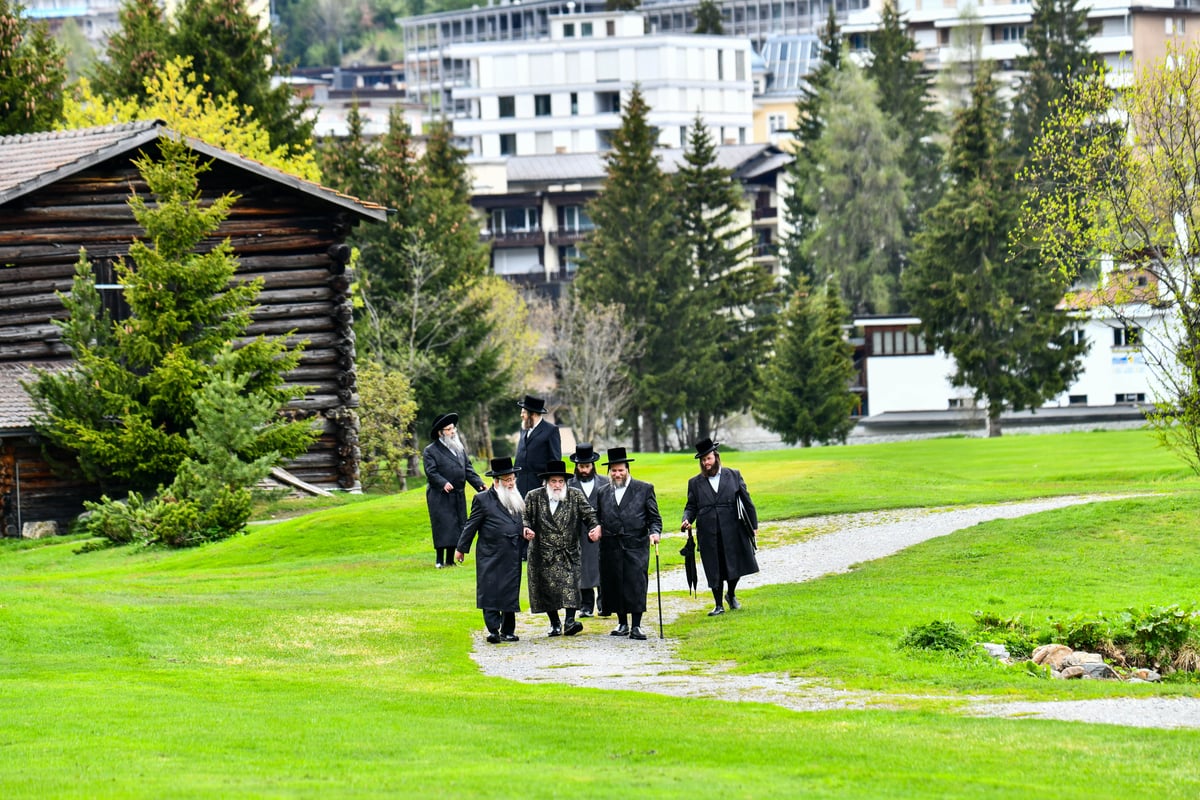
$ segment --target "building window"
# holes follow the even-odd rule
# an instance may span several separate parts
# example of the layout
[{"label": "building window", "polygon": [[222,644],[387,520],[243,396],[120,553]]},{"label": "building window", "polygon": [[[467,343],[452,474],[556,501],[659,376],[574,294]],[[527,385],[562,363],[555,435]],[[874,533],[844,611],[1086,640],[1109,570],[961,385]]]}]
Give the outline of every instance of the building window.
[{"label": "building window", "polygon": [[511,118],[515,117],[515,96],[501,96],[498,98],[499,104],[499,118]]},{"label": "building window", "polygon": [[847,36],[851,52],[863,52],[869,49],[869,36],[864,33],[854,33]]},{"label": "building window", "polygon": [[926,355],[930,352],[923,335],[903,327],[897,328],[873,330],[871,336],[871,356],[911,355]]},{"label": "building window", "polygon": [[515,155],[517,147],[516,142],[516,135],[512,133],[500,134],[499,140],[500,144],[500,155]]},{"label": "building window", "polygon": [[572,276],[577,272],[579,261],[579,253],[576,245],[567,245],[558,248],[559,263],[563,272],[566,276]]},{"label": "building window", "polygon": [[616,131],[607,129],[600,129],[596,131],[596,145],[598,151],[603,152],[611,150],[613,145],[613,141]]},{"label": "building window", "polygon": [[1145,393],[1118,393],[1115,397],[1115,401],[1117,404],[1128,403],[1145,403]]},{"label": "building window", "polygon": [[535,116],[542,117],[551,115],[551,96],[548,94],[540,94],[534,96]]},{"label": "building window", "polygon": [[583,22],[580,26],[581,37],[593,37],[593,22]]},{"label": "building window", "polygon": [[612,113],[619,114],[621,111],[619,92],[596,92],[596,112],[599,114]]},{"label": "building window", "polygon": [[1068,395],[1068,406],[1084,406],[1088,405],[1088,396],[1085,394]]},{"label": "building window", "polygon": [[1026,25],[1005,25],[1000,27],[1000,32],[999,40],[1005,42],[1021,42],[1025,40]]},{"label": "building window", "polygon": [[563,34],[564,38],[574,38],[575,34],[575,27],[574,23],[565,23],[563,27]]},{"label": "building window", "polygon": [[1113,347],[1136,347],[1140,345],[1140,328],[1132,325],[1113,329]]},{"label": "building window", "polygon": [[561,206],[558,210],[560,230],[578,233],[591,231],[594,227],[584,207],[579,205]]},{"label": "building window", "polygon": [[606,36],[610,37],[610,38],[615,36],[615,21],[609,19],[606,23]]},{"label": "building window", "polygon": [[539,216],[537,207],[511,207],[502,209],[494,209],[491,214],[492,230],[495,235],[535,232],[539,230]]},{"label": "building window", "polygon": [[785,114],[770,114],[768,117],[768,124],[769,132],[774,133],[786,131],[787,127],[787,119]]},{"label": "building window", "polygon": [[1083,329],[1075,328],[1070,331],[1072,344],[1077,346],[1085,344],[1087,340],[1086,333]]},{"label": "building window", "polygon": [[578,93],[572,92],[570,95],[570,114],[573,116],[577,116],[579,112],[578,99]]}]

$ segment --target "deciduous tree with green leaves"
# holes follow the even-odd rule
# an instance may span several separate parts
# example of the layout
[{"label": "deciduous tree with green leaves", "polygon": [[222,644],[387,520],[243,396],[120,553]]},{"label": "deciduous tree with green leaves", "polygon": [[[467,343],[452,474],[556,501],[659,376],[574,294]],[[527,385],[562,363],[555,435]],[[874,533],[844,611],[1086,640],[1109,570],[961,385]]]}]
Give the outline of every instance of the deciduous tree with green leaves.
[{"label": "deciduous tree with green leaves", "polygon": [[823,290],[811,292],[807,279],[801,277],[785,310],[773,354],[765,367],[761,389],[755,398],[754,415],[765,427],[780,434],[785,442],[809,447],[814,443],[844,442],[855,424],[851,415],[859,400],[849,388],[854,377],[853,348],[842,332],[846,310],[839,298],[835,282],[827,282]]},{"label": "deciduous tree with green leaves", "polygon": [[[1158,438],[1200,474],[1200,246],[1200,48],[1194,46],[1169,48],[1164,58],[1138,67],[1131,83],[1114,92],[1104,71],[1099,69],[1073,82],[1070,94],[1055,107],[1035,145],[1024,178],[1033,188],[1025,205],[1017,241],[1035,253],[1046,270],[1066,281],[1084,278],[1089,291],[1080,291],[1076,299],[1107,310],[1117,323],[1141,327],[1139,347],[1157,385],[1155,412],[1148,416]],[[1101,262],[1110,265],[1090,281],[1085,273]],[[1162,315],[1162,324],[1144,324],[1145,318]]]},{"label": "deciduous tree with green leaves", "polygon": [[50,35],[45,22],[35,22],[25,15],[23,5],[11,0],[0,0],[0,136],[49,130],[61,115],[66,77],[65,54]]},{"label": "deciduous tree with green leaves", "polygon": [[954,358],[953,385],[970,387],[977,401],[986,401],[989,436],[1000,436],[1002,411],[1034,408],[1065,390],[1079,373],[1086,344],[1073,342],[1070,319],[1056,309],[1067,285],[1029,252],[1009,254],[1009,235],[1018,220],[1020,196],[1016,189],[1013,165],[1003,141],[1003,124],[993,80],[987,70],[982,70],[973,89],[971,104],[957,114],[948,154],[949,184],[940,202],[926,216],[926,228],[916,237],[911,266],[905,273],[905,288],[912,312],[921,319],[920,328],[928,342]]},{"label": "deciduous tree with green leaves", "polygon": [[[228,195],[208,203],[198,194],[199,177],[207,168],[180,142],[161,140],[162,159],[144,155],[135,162],[151,191],[152,199],[134,195],[129,204],[144,233],[115,268],[130,315],[116,321],[105,315],[86,254],[81,254],[72,291],[63,297],[69,316],[58,326],[76,361],[64,372],[44,372],[27,386],[37,410],[35,427],[48,441],[75,454],[85,476],[103,486],[112,483],[142,492],[173,482],[184,460],[197,457],[197,443],[189,438],[196,427],[199,392],[227,372],[237,381],[238,391],[278,409],[294,397],[282,377],[299,362],[300,348],[288,349],[282,338],[246,337],[260,282],[231,282],[238,263],[227,240],[204,252],[198,247],[218,229],[236,198]],[[254,434],[241,440],[237,455],[250,462],[272,453],[285,460],[305,452],[315,434],[307,421],[265,425],[247,416],[244,421]]]}]

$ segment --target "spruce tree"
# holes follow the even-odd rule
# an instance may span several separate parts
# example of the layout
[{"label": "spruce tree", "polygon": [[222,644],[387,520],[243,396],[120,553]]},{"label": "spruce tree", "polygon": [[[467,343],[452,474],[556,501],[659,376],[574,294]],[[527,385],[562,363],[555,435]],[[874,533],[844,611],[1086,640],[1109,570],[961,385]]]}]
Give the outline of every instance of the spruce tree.
[{"label": "spruce tree", "polygon": [[842,333],[846,312],[833,282],[827,282],[824,291],[811,292],[807,279],[800,278],[785,310],[773,353],[764,370],[762,385],[754,403],[754,416],[767,428],[780,434],[785,442],[809,447],[814,443],[844,442],[854,424],[851,414],[859,401],[849,388],[854,376],[853,348]]},{"label": "spruce tree", "polygon": [[1067,318],[1056,309],[1066,285],[1032,253],[1009,254],[1010,232],[1017,222],[1021,196],[1015,187],[1013,164],[1003,140],[1003,122],[990,73],[982,70],[973,89],[971,104],[957,114],[946,165],[951,180],[940,202],[926,215],[926,229],[916,237],[911,268],[905,273],[905,290],[927,341],[952,357],[957,365],[951,383],[972,388],[976,401],[986,401],[989,435],[999,436],[1001,412],[1033,408],[1065,390],[1078,374],[1085,345],[1073,343]]},{"label": "spruce tree", "polygon": [[0,0],[0,136],[48,130],[60,119],[62,111],[66,76],[65,54],[51,36],[45,23],[31,21],[24,13],[24,7],[14,0]]},{"label": "spruce tree", "polygon": [[796,105],[795,157],[790,166],[787,180],[791,190],[785,200],[784,214],[790,231],[784,241],[782,264],[794,289],[796,279],[803,276],[811,281],[816,272],[805,243],[815,226],[817,210],[809,202],[818,184],[820,170],[815,148],[821,136],[826,118],[824,106],[829,88],[842,63],[842,34],[837,24],[834,6],[830,4],[826,23],[820,34],[821,63],[808,75]]},{"label": "spruce tree", "polygon": [[100,96],[109,100],[132,99],[140,102],[148,99],[146,80],[157,74],[171,57],[171,30],[160,0],[124,0],[118,14],[118,26],[107,40],[104,59],[95,64],[92,76],[92,89]]},{"label": "spruce tree", "polygon": [[[179,142],[161,139],[162,160],[145,156],[135,161],[153,196],[153,201],[135,195],[130,202],[135,217],[146,233],[115,268],[129,311],[128,319],[111,320],[102,312],[90,262],[81,254],[71,295],[63,296],[69,317],[60,324],[64,343],[71,349],[75,364],[69,372],[43,373],[28,387],[38,412],[35,427],[52,443],[75,454],[86,477],[99,483],[114,481],[137,490],[150,490],[173,480],[183,460],[197,453],[189,437],[196,424],[198,392],[224,370],[238,377],[240,390],[281,408],[293,396],[281,377],[297,365],[301,351],[287,348],[281,339],[245,338],[261,282],[231,282],[238,264],[228,240],[203,253],[197,248],[218,229],[236,198],[228,195],[209,203],[198,194],[199,177],[206,168]],[[238,454],[251,461],[273,452],[285,459],[304,453],[313,438],[308,422],[259,429]],[[226,356],[232,342],[240,345]]]},{"label": "spruce tree", "polygon": [[614,133],[612,150],[605,155],[607,176],[603,189],[589,204],[588,212],[596,228],[582,249],[582,259],[576,279],[583,302],[623,305],[627,324],[636,332],[637,353],[627,365],[634,392],[624,418],[632,425],[633,449],[661,448],[663,425],[683,411],[674,375],[690,358],[679,331],[680,320],[687,312],[687,298],[679,293],[687,286],[687,264],[680,242],[679,213],[670,182],[663,173],[654,151],[658,131],[647,123],[649,109],[639,88],[635,85],[624,108],[619,129]]},{"label": "spruce tree", "polygon": [[712,433],[723,416],[748,408],[757,383],[773,316],[774,280],[766,268],[751,261],[752,238],[747,227],[738,223],[744,200],[730,170],[717,166],[717,151],[709,129],[698,116],[690,129],[682,167],[673,176],[683,229],[681,239],[688,261],[691,284],[686,293],[687,313],[676,317],[675,325],[685,331],[684,346],[688,348],[692,368],[682,384],[688,429],[682,433],[685,444]]},{"label": "spruce tree", "polygon": [[1079,6],[1078,0],[1039,0],[1035,3],[1032,20],[1026,31],[1025,42],[1027,53],[1020,61],[1024,76],[1019,82],[1013,104],[1011,127],[1011,145],[1020,160],[1026,158],[1041,130],[1043,123],[1051,113],[1053,104],[1065,96],[1071,77],[1082,77],[1091,70],[1095,57],[1089,53],[1087,9]]}]

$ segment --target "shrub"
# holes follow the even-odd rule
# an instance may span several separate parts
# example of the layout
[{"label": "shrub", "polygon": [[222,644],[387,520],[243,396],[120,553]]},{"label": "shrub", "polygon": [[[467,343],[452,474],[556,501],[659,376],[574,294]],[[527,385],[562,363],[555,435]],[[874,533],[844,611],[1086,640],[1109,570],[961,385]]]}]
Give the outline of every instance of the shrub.
[{"label": "shrub", "polygon": [[961,655],[967,653],[972,645],[970,638],[954,621],[936,620],[927,624],[915,626],[906,631],[899,643],[899,648],[911,650],[929,650],[944,651]]}]

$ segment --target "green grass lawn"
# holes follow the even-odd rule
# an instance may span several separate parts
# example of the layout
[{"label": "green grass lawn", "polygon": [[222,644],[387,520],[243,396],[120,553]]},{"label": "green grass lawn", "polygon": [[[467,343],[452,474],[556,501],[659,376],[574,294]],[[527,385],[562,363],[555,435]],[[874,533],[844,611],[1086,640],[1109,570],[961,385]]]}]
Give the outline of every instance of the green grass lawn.
[{"label": "green grass lawn", "polygon": [[[697,613],[672,627],[687,658],[738,661],[738,671],[781,671],[916,696],[900,711],[797,713],[775,707],[556,686],[530,686],[482,676],[468,655],[479,620],[472,569],[434,571],[422,491],[362,500],[254,529],[247,536],[187,552],[108,550],[76,555],[80,541],[0,542],[0,797],[633,797],[1020,797],[1065,782],[1111,795],[1200,796],[1199,731],[1148,730],[1030,720],[970,719],[947,712],[964,692],[1030,698],[1200,693],[1200,687],[1038,681],[989,664],[907,656],[894,643],[907,626],[945,618],[968,624],[973,609],[1037,616],[1196,600],[1196,480],[1143,432],[933,440],[877,446],[726,454],[727,463],[742,469],[766,519],[895,507],[991,502],[1061,494],[1149,492],[1155,495],[982,525],[824,580],[748,591],[746,610],[712,621]],[[655,483],[669,530],[676,530],[686,479],[697,467],[690,455],[640,455],[634,474]],[[770,544],[801,535],[765,526]]]}]

